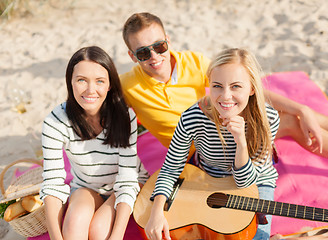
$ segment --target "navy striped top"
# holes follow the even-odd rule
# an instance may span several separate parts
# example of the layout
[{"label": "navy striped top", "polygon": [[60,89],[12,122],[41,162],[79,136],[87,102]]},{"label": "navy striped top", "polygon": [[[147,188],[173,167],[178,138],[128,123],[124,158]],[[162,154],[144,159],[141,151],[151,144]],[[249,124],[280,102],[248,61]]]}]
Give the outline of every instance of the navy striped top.
[{"label": "navy striped top", "polygon": [[[250,157],[246,165],[239,169],[234,168],[236,145],[232,134],[223,125],[220,129],[226,144],[224,148],[218,133],[215,123],[206,116],[200,108],[198,102],[181,114],[180,120],[176,128],[164,163],[160,171],[152,197],[161,194],[169,197],[173,189],[173,186],[184,168],[192,141],[193,141],[196,149],[196,154],[199,162],[199,166],[210,175],[214,177],[223,177],[233,175],[237,187],[242,188],[247,187],[254,183],[275,187],[278,175],[276,170],[272,164],[271,154],[266,154],[263,158],[253,162],[250,160],[256,156]],[[280,121],[278,112],[266,103],[266,110],[272,136],[272,144],[278,129]],[[245,132],[247,129],[247,121],[245,127]]]}]

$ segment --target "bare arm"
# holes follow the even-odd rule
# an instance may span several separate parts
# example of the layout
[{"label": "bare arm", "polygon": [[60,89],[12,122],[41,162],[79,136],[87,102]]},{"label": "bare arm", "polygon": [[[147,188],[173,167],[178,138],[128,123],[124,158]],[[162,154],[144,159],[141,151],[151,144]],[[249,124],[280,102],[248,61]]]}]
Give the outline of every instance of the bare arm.
[{"label": "bare arm", "polygon": [[169,227],[166,219],[165,218],[163,210],[165,202],[166,202],[166,197],[163,195],[157,195],[154,200],[154,203],[152,208],[150,217],[146,225],[145,230],[147,237],[152,240],[161,240],[162,238],[162,231],[164,231],[164,235],[167,240],[171,239],[169,233]]},{"label": "bare arm", "polygon": [[264,94],[267,102],[275,108],[276,110],[294,115],[299,116],[302,114],[303,110],[303,108],[308,107],[304,105],[296,102],[288,98],[271,91],[264,89]]},{"label": "bare arm", "polygon": [[61,229],[64,209],[64,205],[63,205],[61,200],[55,197],[51,196],[47,196],[44,200],[45,208],[46,219],[47,227],[51,240],[61,240],[63,239],[62,234],[62,227]]},{"label": "bare arm", "polygon": [[232,134],[237,145],[235,156],[235,168],[238,169],[242,168],[243,166],[247,164],[249,156],[247,147],[247,143],[245,133],[245,122],[242,116],[236,116],[234,117],[223,119],[223,120],[222,124],[227,127],[227,130]]},{"label": "bare arm", "polygon": [[122,202],[118,204],[116,208],[116,214],[113,229],[109,239],[123,239],[129,219],[131,211],[131,209],[129,205],[126,203]]},{"label": "bare arm", "polygon": [[307,106],[296,102],[285,97],[268,90],[264,90],[265,95],[267,102],[273,106],[277,110],[288,114],[293,115],[299,119],[301,129],[306,140],[308,146],[312,145],[312,141],[311,137],[315,138],[319,149],[320,153],[322,153],[323,143],[321,129],[320,125],[313,110]]}]

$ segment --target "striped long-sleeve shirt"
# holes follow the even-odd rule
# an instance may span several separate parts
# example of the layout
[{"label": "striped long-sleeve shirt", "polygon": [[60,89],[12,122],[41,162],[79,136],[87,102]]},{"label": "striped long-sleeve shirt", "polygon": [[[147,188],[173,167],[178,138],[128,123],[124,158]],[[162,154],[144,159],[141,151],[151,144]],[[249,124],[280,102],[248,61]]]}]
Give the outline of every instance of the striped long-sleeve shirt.
[{"label": "striped long-sleeve shirt", "polygon": [[[202,111],[197,103],[182,113],[179,123],[176,128],[164,163],[157,179],[155,188],[152,197],[161,194],[169,197],[173,189],[174,184],[184,168],[192,141],[194,141],[200,167],[210,175],[214,177],[224,177],[232,174],[238,188],[247,187],[254,183],[258,185],[262,184],[274,187],[278,176],[276,169],[272,166],[272,160],[269,153],[263,158],[253,162],[251,160],[254,156],[249,159],[246,165],[239,169],[234,169],[235,152],[237,146],[231,133],[223,125],[220,130],[227,145],[224,148],[217,131],[215,123],[208,118]],[[280,119],[277,111],[270,106],[266,104],[266,110],[272,136],[272,144],[278,130]],[[247,129],[247,122],[245,128],[245,132]]]},{"label": "striped long-sleeve shirt", "polygon": [[69,185],[65,184],[66,173],[65,169],[62,148],[66,151],[68,157],[71,165],[71,173],[73,177],[70,186],[76,188],[85,187],[104,195],[110,195],[114,192],[116,197],[115,208],[118,203],[123,202],[128,203],[132,210],[139,189],[138,180],[138,171],[141,177],[147,178],[147,173],[143,170],[140,172],[141,165],[136,153],[137,129],[136,116],[132,109],[129,109],[129,113],[131,122],[131,135],[129,141],[131,146],[127,148],[112,148],[109,144],[103,144],[105,136],[103,131],[94,139],[82,141],[80,137],[75,133],[67,116],[64,103],[56,107],[44,120],[42,134],[42,141],[44,160],[43,184],[40,193],[41,199],[48,195],[54,196],[61,200],[65,203],[70,193],[70,189]]}]

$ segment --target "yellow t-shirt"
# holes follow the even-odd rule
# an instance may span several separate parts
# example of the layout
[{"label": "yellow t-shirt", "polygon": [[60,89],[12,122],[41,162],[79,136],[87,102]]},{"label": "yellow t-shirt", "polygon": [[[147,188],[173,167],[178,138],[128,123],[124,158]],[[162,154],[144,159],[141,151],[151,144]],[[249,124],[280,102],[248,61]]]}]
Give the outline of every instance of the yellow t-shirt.
[{"label": "yellow t-shirt", "polygon": [[208,87],[208,80],[206,76],[206,72],[209,64],[209,59],[202,54],[189,51],[181,52],[170,51],[172,57],[176,58],[176,74],[177,80],[172,81],[172,77],[167,83],[162,83],[146,74],[139,65],[135,66],[131,71],[120,76],[122,87],[128,105],[132,107],[142,125],[167,148],[168,148],[176,127],[180,118],[181,113],[194,104],[198,100],[205,95],[205,87]]}]

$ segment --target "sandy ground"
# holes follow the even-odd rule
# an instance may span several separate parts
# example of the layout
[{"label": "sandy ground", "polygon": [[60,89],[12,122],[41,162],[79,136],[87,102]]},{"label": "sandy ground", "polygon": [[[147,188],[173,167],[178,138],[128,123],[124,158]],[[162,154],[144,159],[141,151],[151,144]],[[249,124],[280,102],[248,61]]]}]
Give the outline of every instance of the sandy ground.
[{"label": "sandy ground", "polygon": [[[189,49],[202,52],[211,58],[224,47],[247,47],[255,53],[266,73],[298,70],[307,72],[312,80],[319,85],[324,92],[328,93],[328,16],[328,2],[324,0],[256,0],[252,1],[224,0],[169,0],[163,1],[129,0],[112,1],[66,0],[30,0],[28,7],[32,13],[13,17],[8,21],[1,20],[0,29],[0,130],[0,170],[10,162],[19,158],[36,157],[36,152],[41,148],[40,137],[43,118],[58,104],[65,100],[66,94],[64,75],[67,61],[75,51],[82,47],[90,45],[98,45],[107,51],[113,59],[120,73],[128,71],[133,65],[122,38],[122,27],[125,20],[134,12],[148,11],[160,16],[172,41],[172,46],[176,51]],[[25,239],[15,233],[6,222],[0,219],[0,239],[9,240]],[[17,99],[24,103],[27,112],[20,114],[12,108],[17,105]],[[5,176],[5,186],[10,181],[13,168]]]}]

